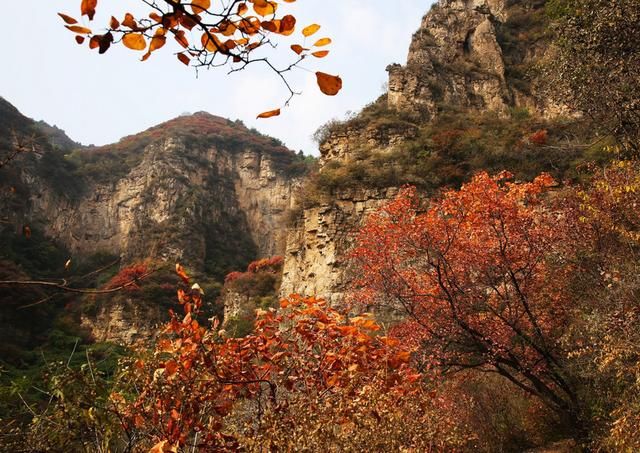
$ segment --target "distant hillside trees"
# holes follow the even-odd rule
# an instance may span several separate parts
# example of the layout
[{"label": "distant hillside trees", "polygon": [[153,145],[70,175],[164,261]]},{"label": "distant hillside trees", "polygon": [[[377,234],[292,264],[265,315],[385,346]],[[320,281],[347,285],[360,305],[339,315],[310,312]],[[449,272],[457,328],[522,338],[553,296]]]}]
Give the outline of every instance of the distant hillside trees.
[{"label": "distant hillside trees", "polygon": [[640,40],[640,3],[636,0],[551,0],[547,6],[547,11],[555,21],[557,52],[547,71],[550,83],[558,97],[572,107],[593,118],[595,124],[599,126],[602,133],[614,135],[618,140],[622,152],[628,155],[638,156],[640,141],[640,50],[637,44]]}]

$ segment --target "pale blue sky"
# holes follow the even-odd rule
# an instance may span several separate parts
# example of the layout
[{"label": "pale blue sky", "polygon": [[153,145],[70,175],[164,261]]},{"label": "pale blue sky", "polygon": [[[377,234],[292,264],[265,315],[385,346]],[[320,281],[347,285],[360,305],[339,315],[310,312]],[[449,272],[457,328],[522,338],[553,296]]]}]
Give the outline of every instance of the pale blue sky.
[{"label": "pale blue sky", "polygon": [[[224,68],[200,72],[197,78],[195,70],[180,64],[171,52],[177,49],[168,45],[145,62],[139,62],[140,55],[118,45],[104,55],[77,45],[56,14],[59,10],[77,16],[80,0],[22,0],[4,3],[3,16],[7,19],[0,29],[0,53],[3,62],[0,74],[0,94],[25,114],[37,120],[42,119],[63,129],[74,139],[84,144],[107,144],[184,113],[202,110],[225,117],[243,120],[247,125],[280,139],[292,149],[318,154],[310,137],[317,127],[334,117],[342,118],[347,111],[357,111],[380,94],[386,79],[385,67],[392,62],[405,63],[411,36],[434,0],[303,0],[287,5],[287,10],[297,16],[299,27],[315,22],[323,26],[317,37],[330,36],[333,40],[329,57],[302,65],[308,68],[341,75],[345,84],[342,92],[336,97],[323,96],[316,88],[314,74],[299,69],[290,78],[296,89],[303,91],[279,117],[266,120],[255,120],[256,114],[280,106],[287,93],[274,76],[256,66],[228,76]],[[135,0],[99,1],[102,12],[94,22],[102,26],[114,11],[120,16],[139,2]],[[284,47],[298,41],[287,38],[280,44]]]}]

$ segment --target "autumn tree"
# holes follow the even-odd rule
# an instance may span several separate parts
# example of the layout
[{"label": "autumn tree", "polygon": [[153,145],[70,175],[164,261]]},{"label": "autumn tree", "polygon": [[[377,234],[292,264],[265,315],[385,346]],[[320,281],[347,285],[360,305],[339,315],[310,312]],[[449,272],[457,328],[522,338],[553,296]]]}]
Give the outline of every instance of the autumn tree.
[{"label": "autumn tree", "polygon": [[[277,76],[287,88],[289,95],[285,106],[296,93],[286,77],[287,73],[296,68],[306,58],[325,58],[330,52],[325,48],[332,42],[330,38],[312,38],[321,27],[317,24],[311,24],[301,29],[302,41],[289,45],[293,60],[281,67],[276,65],[269,56],[268,52],[276,47],[275,37],[290,36],[296,31],[297,19],[291,14],[280,15],[280,11],[296,0],[237,0],[224,2],[207,0],[138,0],[139,4],[148,8],[148,17],[135,17],[131,12],[124,12],[120,18],[112,16],[104,30],[99,32],[79,23],[77,19],[67,14],[59,13],[69,30],[75,34],[77,44],[85,44],[102,54],[106,52],[115,44],[121,44],[131,50],[140,52],[142,61],[151,57],[152,53],[164,47],[170,39],[177,45],[176,57],[182,64],[199,68],[228,67],[230,72],[240,71],[255,63],[263,64]],[[342,79],[319,71],[315,73],[320,90],[327,95],[336,95],[342,87]],[[82,0],[80,10],[81,16],[93,21],[99,9],[97,0]],[[275,109],[258,115],[262,119],[278,115],[281,109]]]},{"label": "autumn tree", "polygon": [[420,347],[425,368],[436,368],[446,373],[467,370],[497,373],[524,391],[539,398],[575,429],[581,429],[581,408],[574,384],[566,369],[561,338],[567,326],[571,299],[564,286],[570,267],[562,259],[567,229],[562,213],[542,205],[543,195],[554,182],[549,176],[540,176],[530,183],[513,183],[506,172],[494,177],[481,172],[458,191],[449,191],[425,208],[413,189],[405,189],[399,197],[372,217],[360,232],[353,256],[362,270],[357,298],[367,305],[387,305],[402,311],[408,318],[396,327],[394,333],[405,341]]},{"label": "autumn tree", "polygon": [[566,203],[572,224],[570,242],[574,248],[573,265],[576,269],[568,287],[576,299],[575,312],[566,335],[566,347],[571,349],[571,364],[573,371],[585,383],[581,393],[598,425],[594,437],[595,448],[607,451],[637,451],[640,447],[640,306],[637,299],[640,288],[640,217],[637,207],[640,202],[640,171],[636,161],[618,161],[603,169],[594,169],[592,181],[585,187],[571,192]]}]

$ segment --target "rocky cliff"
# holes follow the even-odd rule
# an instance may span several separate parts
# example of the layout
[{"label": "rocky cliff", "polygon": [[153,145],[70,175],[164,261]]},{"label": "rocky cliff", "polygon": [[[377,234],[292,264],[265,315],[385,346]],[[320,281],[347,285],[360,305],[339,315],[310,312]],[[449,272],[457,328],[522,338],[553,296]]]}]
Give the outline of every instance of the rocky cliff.
[{"label": "rocky cliff", "polygon": [[439,0],[424,17],[420,28],[414,35],[409,51],[406,65],[393,64],[388,67],[389,77],[388,103],[391,108],[420,115],[428,119],[435,118],[444,106],[464,108],[470,110],[491,110],[506,116],[510,108],[525,107],[541,115],[552,116],[565,112],[560,107],[536,92],[535,84],[527,70],[531,70],[543,58],[549,47],[544,10],[545,0]]},{"label": "rocky cliff", "polygon": [[353,235],[366,219],[369,214],[376,211],[397,193],[396,189],[390,188],[385,190],[365,189],[347,190],[341,191],[331,203],[304,210],[296,225],[289,230],[283,272],[283,280],[279,291],[283,297],[293,294],[316,295],[338,304],[348,287],[350,276],[347,253],[353,243]]},{"label": "rocky cliff", "polygon": [[80,179],[83,183],[72,189],[64,179],[50,181],[40,177],[39,166],[43,158],[37,157],[32,165],[23,167],[21,178],[28,194],[27,209],[19,213],[5,213],[6,221],[40,226],[47,236],[60,242],[76,256],[105,252],[121,256],[124,263],[146,258],[158,258],[168,261],[180,260],[196,270],[207,270],[221,275],[244,265],[235,258],[242,257],[245,261],[284,252],[284,216],[292,203],[292,193],[301,175],[296,156],[276,141],[248,130],[243,125],[204,113],[178,118],[113,145],[94,149],[81,149],[65,155],[64,159],[72,165],[70,177]]},{"label": "rocky cliff", "polygon": [[567,178],[585,149],[565,137],[584,137],[585,131],[574,130],[573,113],[546,96],[539,87],[537,69],[549,52],[550,38],[544,0],[439,0],[425,16],[418,31],[414,34],[405,65],[393,64],[388,67],[389,79],[387,93],[344,122],[331,122],[320,130],[321,171],[316,179],[307,184],[307,193],[314,195],[315,203],[308,203],[288,235],[281,295],[297,292],[309,295],[316,294],[338,301],[349,282],[349,270],[344,259],[353,239],[350,233],[366,219],[367,214],[383,204],[404,184],[415,185],[430,194],[445,186],[457,186],[478,170],[499,171],[507,168],[521,178],[530,178],[542,171],[550,172],[560,179]]}]

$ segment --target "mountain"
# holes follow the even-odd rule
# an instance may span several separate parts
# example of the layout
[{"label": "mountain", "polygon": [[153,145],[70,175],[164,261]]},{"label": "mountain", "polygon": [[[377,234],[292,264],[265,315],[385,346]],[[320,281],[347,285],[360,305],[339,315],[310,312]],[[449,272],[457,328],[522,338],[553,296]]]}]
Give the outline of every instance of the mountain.
[{"label": "mountain", "polygon": [[[0,182],[4,189],[0,198],[3,251],[0,256],[12,269],[10,273],[21,272],[22,278],[58,278],[83,271],[91,272],[118,258],[120,270],[144,261],[165,269],[149,287],[158,289],[167,269],[179,262],[198,275],[202,284],[212,284],[211,303],[215,302],[215,293],[228,272],[245,268],[248,263],[260,257],[283,254],[285,245],[285,225],[295,189],[309,166],[304,158],[285,148],[278,140],[264,136],[242,124],[202,112],[179,117],[104,147],[79,148],[59,130],[36,123],[21,114],[4,100],[2,104],[5,130],[16,130],[24,137],[34,137],[33,150],[20,154],[0,171]],[[75,322],[87,328],[90,336],[100,340],[136,341],[149,335],[153,325],[162,320],[175,295],[160,291],[160,295],[126,293],[123,297],[79,299],[76,303]],[[103,285],[117,268],[110,269],[92,284]],[[71,269],[64,269],[67,258],[73,262]]]}]

